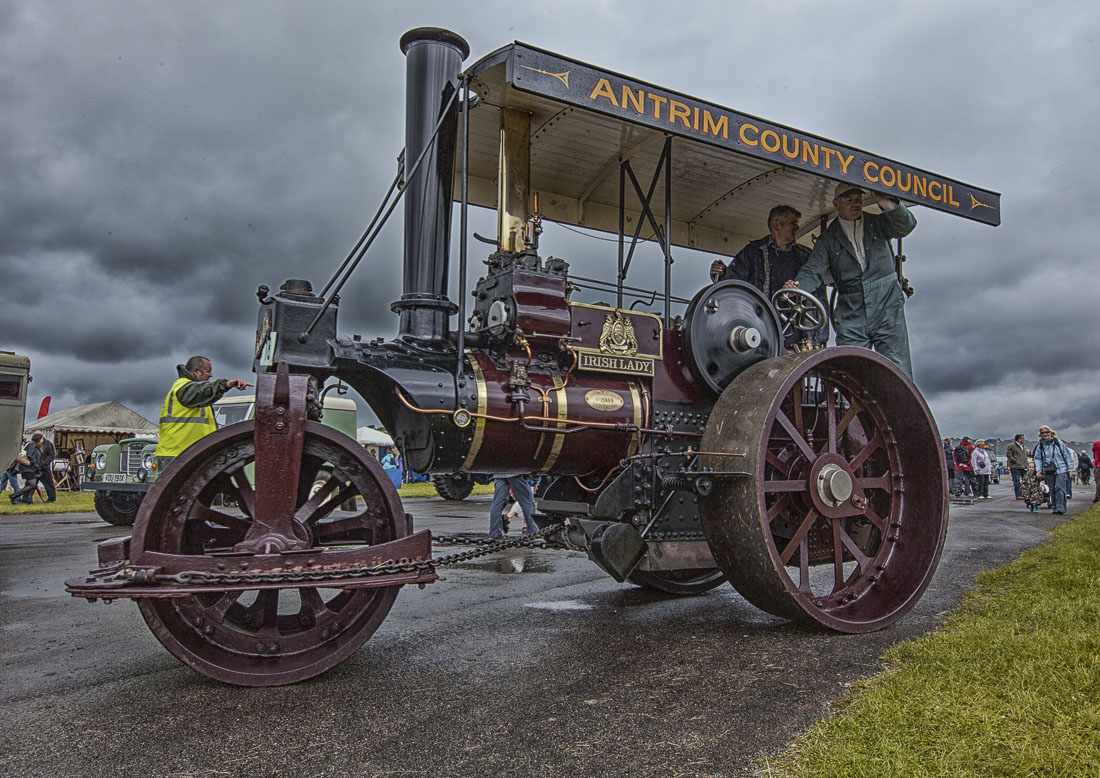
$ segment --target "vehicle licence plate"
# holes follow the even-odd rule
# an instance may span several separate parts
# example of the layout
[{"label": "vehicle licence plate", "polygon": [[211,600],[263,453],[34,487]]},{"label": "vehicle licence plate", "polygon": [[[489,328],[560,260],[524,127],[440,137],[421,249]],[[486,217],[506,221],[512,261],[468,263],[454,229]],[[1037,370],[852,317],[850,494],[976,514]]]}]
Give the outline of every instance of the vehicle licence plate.
[{"label": "vehicle licence plate", "polygon": [[122,473],[108,473],[103,475],[103,482],[108,483],[126,483],[126,474]]}]

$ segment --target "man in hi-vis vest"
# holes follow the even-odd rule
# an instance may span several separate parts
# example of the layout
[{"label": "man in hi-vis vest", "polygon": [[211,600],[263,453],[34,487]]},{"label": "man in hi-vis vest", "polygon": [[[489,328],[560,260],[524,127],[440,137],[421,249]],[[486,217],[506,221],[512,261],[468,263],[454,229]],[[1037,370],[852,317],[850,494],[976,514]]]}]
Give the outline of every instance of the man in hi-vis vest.
[{"label": "man in hi-vis vest", "polygon": [[177,365],[178,378],[173,384],[163,402],[159,422],[159,439],[156,450],[157,466],[160,470],[189,446],[216,429],[213,413],[210,406],[222,397],[230,388],[243,389],[253,385],[240,378],[208,380],[212,377],[212,366],[210,360],[202,356],[193,356],[183,365]]}]

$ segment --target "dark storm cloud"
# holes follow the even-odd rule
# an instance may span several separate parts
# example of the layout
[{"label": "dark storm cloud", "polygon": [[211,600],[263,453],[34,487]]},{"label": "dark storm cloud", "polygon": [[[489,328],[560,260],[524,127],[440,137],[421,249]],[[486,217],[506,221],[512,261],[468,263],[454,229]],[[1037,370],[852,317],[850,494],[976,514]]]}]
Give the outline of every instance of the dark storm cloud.
[{"label": "dark storm cloud", "polygon": [[[448,26],[469,38],[474,59],[515,38],[1003,193],[1003,225],[996,229],[918,208],[918,230],[905,241],[906,272],[918,292],[907,307],[917,378],[945,434],[1034,428],[1038,418],[1057,419],[1062,428],[1100,437],[1095,395],[1098,337],[1083,325],[1095,309],[1096,287],[1088,232],[1098,198],[1093,148],[1100,106],[1099,11],[1087,3],[924,3],[893,7],[880,3],[696,4],[691,14],[670,14],[667,2],[565,2],[519,9],[513,3],[455,4],[422,1],[390,6],[359,3],[64,3],[35,0],[0,7],[0,271],[18,284],[0,309],[1,347],[33,357],[32,404],[49,392],[56,407],[113,398],[154,417],[176,364],[195,352],[211,356],[219,375],[244,375],[252,362],[257,286],[303,277],[320,287],[358,237],[392,177],[402,142],[404,66],[396,41],[409,27]],[[341,295],[341,332],[391,336],[397,326],[388,305],[401,294],[400,210]],[[547,229],[542,251],[569,259],[578,275],[613,276],[615,246],[560,229]],[[683,251],[674,270],[674,292],[690,297],[704,281],[709,258]],[[641,254],[631,282],[662,286],[659,253]],[[473,230],[492,235],[493,215],[475,211]],[[471,281],[483,267],[480,243],[471,250]]]}]

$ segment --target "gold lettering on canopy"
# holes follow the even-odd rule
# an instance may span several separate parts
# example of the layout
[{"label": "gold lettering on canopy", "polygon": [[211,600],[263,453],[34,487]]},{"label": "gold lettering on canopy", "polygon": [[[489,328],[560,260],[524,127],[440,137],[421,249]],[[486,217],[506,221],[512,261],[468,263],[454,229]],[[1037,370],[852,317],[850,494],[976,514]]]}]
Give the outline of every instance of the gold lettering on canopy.
[{"label": "gold lettering on canopy", "polygon": [[[652,125],[672,125],[669,130],[688,132],[764,158],[772,157],[779,163],[822,174],[832,178],[843,178],[856,185],[949,210],[964,210],[955,194],[954,183],[932,174],[904,168],[884,160],[876,161],[862,153],[776,125],[711,106],[697,104],[634,82],[627,84],[613,77],[601,76],[587,93],[587,100],[605,110],[611,108],[646,120]],[[979,207],[996,210],[997,206],[979,201],[968,193],[971,200],[970,212]]]}]

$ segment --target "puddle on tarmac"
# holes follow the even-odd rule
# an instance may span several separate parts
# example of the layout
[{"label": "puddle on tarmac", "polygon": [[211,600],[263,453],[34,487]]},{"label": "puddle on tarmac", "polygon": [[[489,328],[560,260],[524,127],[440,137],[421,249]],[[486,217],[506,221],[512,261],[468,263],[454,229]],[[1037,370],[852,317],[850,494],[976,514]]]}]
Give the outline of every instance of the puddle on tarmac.
[{"label": "puddle on tarmac", "polygon": [[50,522],[53,524],[60,525],[79,525],[100,524],[104,523],[98,519],[93,519],[91,520],[81,520],[59,521]]},{"label": "puddle on tarmac", "polygon": [[520,556],[521,557],[510,557],[496,558],[455,564],[454,567],[461,569],[485,571],[508,574],[515,573],[545,573],[553,571],[548,563]]},{"label": "puddle on tarmac", "polygon": [[591,610],[593,606],[587,604],[576,600],[564,600],[560,601],[555,601],[531,603],[525,603],[524,606],[529,608],[554,611],[576,611]]}]

